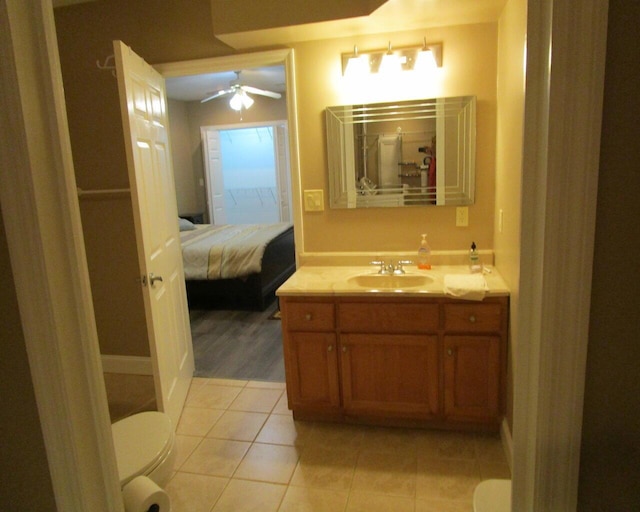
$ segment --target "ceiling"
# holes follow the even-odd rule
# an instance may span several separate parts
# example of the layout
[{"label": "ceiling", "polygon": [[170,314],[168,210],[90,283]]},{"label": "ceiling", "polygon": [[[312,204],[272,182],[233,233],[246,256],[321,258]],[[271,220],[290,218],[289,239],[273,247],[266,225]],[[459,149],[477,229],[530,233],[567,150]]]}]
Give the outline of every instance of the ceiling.
[{"label": "ceiling", "polygon": [[[231,82],[237,82],[237,77],[234,71],[227,72],[166,78],[166,89],[168,98],[183,101],[198,101],[216,91],[229,88]],[[250,85],[254,87],[282,93],[286,92],[284,65],[251,69],[241,70],[239,83],[243,85]]]}]

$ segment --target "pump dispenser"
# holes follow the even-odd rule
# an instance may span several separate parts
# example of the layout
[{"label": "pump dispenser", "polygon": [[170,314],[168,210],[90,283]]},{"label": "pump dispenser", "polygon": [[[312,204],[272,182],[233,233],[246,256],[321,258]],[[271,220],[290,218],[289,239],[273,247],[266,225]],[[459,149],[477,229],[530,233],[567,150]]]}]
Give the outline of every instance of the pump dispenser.
[{"label": "pump dispenser", "polygon": [[431,250],[426,239],[427,234],[421,234],[422,238],[418,252],[418,269],[431,269],[430,257],[431,255]]},{"label": "pump dispenser", "polygon": [[476,246],[475,242],[472,242],[469,255],[469,267],[471,273],[482,273],[482,264],[480,261],[479,255]]}]

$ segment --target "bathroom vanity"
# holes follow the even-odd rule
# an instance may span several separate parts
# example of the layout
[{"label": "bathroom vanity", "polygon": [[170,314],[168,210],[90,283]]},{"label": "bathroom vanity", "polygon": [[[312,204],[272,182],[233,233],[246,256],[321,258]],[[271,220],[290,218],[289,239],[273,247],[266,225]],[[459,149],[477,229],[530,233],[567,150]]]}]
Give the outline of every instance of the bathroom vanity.
[{"label": "bathroom vanity", "polygon": [[[460,268],[407,272],[407,288],[402,288],[402,279],[398,279],[391,288],[376,287],[358,275],[372,276],[371,268],[331,267],[302,267],[278,291],[282,316],[284,352],[289,406],[296,419],[327,420],[376,424],[491,430],[497,430],[504,412],[509,294],[501,279],[494,271],[487,279],[489,289],[483,300],[462,300],[445,295],[442,284],[444,272],[464,271]],[[417,278],[427,276],[426,284]]]}]

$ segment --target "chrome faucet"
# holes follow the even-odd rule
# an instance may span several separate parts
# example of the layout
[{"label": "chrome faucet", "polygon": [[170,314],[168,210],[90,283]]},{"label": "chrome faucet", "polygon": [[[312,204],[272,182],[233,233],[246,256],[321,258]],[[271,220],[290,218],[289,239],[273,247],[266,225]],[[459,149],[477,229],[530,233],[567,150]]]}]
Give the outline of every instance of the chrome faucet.
[{"label": "chrome faucet", "polygon": [[401,275],[405,274],[404,265],[408,265],[414,262],[407,260],[402,260],[398,261],[396,265],[391,261],[387,264],[382,260],[375,260],[370,262],[371,265],[379,265],[378,275]]}]

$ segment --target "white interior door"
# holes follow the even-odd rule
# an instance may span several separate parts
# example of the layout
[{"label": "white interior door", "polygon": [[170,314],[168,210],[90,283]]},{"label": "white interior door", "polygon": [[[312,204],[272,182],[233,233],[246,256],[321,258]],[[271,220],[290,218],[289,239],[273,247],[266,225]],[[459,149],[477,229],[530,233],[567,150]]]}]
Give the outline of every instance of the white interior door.
[{"label": "white interior door", "polygon": [[201,128],[201,135],[203,147],[205,176],[207,195],[209,223],[214,224],[227,224],[227,219],[225,207],[224,184],[222,165],[222,160],[219,131],[213,129]]},{"label": "white interior door", "polygon": [[169,414],[176,426],[185,401],[194,368],[193,353],[185,288],[174,183],[168,133],[165,86],[163,77],[121,41],[114,41],[114,49],[133,209],[146,317],[155,382],[156,396],[159,409]]}]

